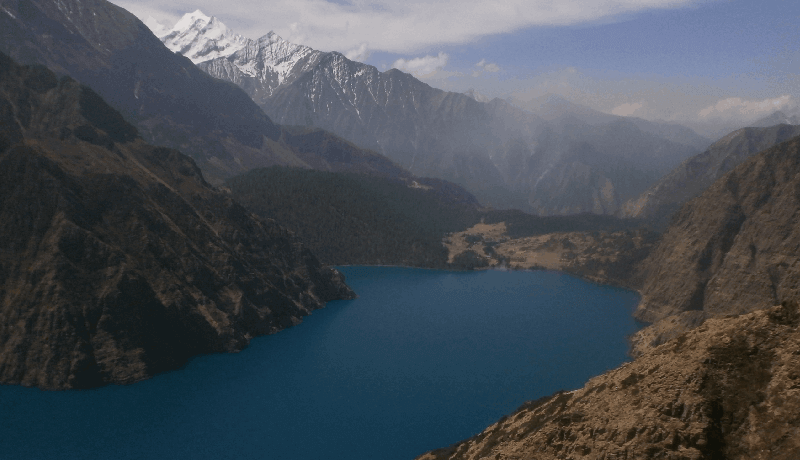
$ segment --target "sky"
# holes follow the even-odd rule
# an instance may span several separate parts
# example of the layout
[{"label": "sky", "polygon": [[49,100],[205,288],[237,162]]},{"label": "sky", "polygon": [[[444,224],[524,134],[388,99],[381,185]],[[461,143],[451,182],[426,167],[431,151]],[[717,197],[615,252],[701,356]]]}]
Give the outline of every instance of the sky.
[{"label": "sky", "polygon": [[290,41],[324,51],[337,51],[385,71],[393,67],[409,72],[434,87],[452,91],[474,89],[485,96],[506,98],[523,107],[550,93],[608,113],[684,123],[709,136],[781,110],[793,113],[800,111],[800,3],[795,0],[748,1],[736,0],[517,0],[486,2],[479,0],[175,0],[168,2],[152,0],[111,0],[144,20],[151,16],[170,28],[183,14],[197,9],[219,19],[235,32],[253,39],[272,31]]}]

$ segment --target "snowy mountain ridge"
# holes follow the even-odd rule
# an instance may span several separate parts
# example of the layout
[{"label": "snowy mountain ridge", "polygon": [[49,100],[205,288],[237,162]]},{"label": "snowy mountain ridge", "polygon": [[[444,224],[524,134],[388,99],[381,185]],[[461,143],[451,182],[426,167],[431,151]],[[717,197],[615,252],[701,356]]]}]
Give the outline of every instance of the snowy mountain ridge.
[{"label": "snowy mountain ridge", "polygon": [[[217,77],[226,79],[246,88],[253,86],[250,90],[251,96],[258,102],[272,95],[277,88],[292,81],[297,77],[314,66],[325,53],[304,46],[290,43],[271,31],[256,41],[234,33],[217,18],[205,15],[199,10],[185,14],[168,32],[164,32],[159,37],[168,48],[189,58],[207,72]],[[148,24],[152,30],[159,30],[158,25]]]},{"label": "snowy mountain ridge", "polygon": [[[209,60],[221,57],[226,57],[247,46],[252,40],[234,33],[223,24],[219,19],[205,15],[199,9],[186,14],[164,35],[159,35],[159,39],[171,50],[187,57],[196,64]],[[158,29],[157,23],[147,23],[155,34]]]},{"label": "snowy mountain ridge", "polygon": [[[250,40],[231,53],[197,63],[197,67],[212,76],[238,85],[260,106],[269,118],[280,125],[314,127],[330,131],[361,147],[374,150],[419,176],[443,178],[469,189],[481,202],[498,207],[517,207],[541,214],[566,214],[586,212],[613,214],[625,200],[635,197],[681,161],[701,150],[692,145],[704,141],[689,129],[604,114],[551,95],[540,102],[542,117],[499,99],[490,100],[474,90],[460,94],[435,88],[395,68],[382,73],[373,66],[351,60],[339,52],[324,52],[288,42],[272,32],[256,40]],[[174,51],[187,55],[188,51],[212,48],[228,29],[198,11],[185,16],[162,41]]]}]

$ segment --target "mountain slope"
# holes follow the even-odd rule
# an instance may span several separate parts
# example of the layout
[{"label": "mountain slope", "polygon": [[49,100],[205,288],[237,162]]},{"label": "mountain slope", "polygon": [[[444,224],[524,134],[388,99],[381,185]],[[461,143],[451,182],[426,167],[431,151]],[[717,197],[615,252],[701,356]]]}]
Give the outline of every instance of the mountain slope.
[{"label": "mountain slope", "polygon": [[[533,115],[498,99],[481,103],[469,95],[438,90],[396,69],[380,73],[375,67],[352,61],[337,53],[324,53],[289,43],[272,33],[227,56],[200,62],[199,67],[215,77],[231,81],[244,88],[272,119],[281,124],[319,127],[335,133],[360,146],[380,152],[417,175],[442,178],[463,185],[487,205],[502,208],[517,207],[540,214],[615,213],[625,201],[638,195],[665,173],[706,144],[704,140],[687,128],[604,114],[563,100],[547,101],[544,116]],[[192,46],[200,47],[205,38],[197,36]]]},{"label": "mountain slope", "polygon": [[755,121],[750,125],[756,127],[768,127],[781,124],[800,125],[800,114],[795,113],[791,115],[788,115],[782,111],[776,111],[770,115]]},{"label": "mountain slope", "polygon": [[201,167],[213,176],[224,177],[254,165],[266,165],[287,161],[299,164],[298,160],[279,158],[286,152],[273,152],[265,143],[265,139],[277,140],[281,131],[238,87],[215,80],[199,70],[188,60],[171,52],[132,14],[103,0],[65,0],[58,2],[42,0],[0,0],[0,49],[21,63],[45,65],[60,74],[66,74],[91,87],[136,126],[147,142],[181,149],[197,160]]},{"label": "mountain slope", "polygon": [[622,216],[646,219],[652,222],[658,227],[666,227],[672,215],[686,202],[700,194],[724,174],[751,156],[767,148],[796,136],[800,135],[800,126],[778,125],[765,128],[744,128],[733,132],[713,144],[705,151],[687,160],[652,186],[637,199],[627,202],[622,211]]},{"label": "mountain slope", "polygon": [[694,327],[707,317],[748,312],[794,298],[800,291],[800,265],[797,258],[800,245],[800,231],[797,226],[797,216],[800,211],[800,138],[795,137],[748,159],[718,180],[701,195],[688,203],[676,214],[670,226],[641,268],[642,298],[636,313],[637,318],[655,324],[638,333],[635,342],[637,350],[644,350],[688,328]]},{"label": "mountain slope", "polygon": [[[196,160],[210,181],[220,183],[223,179],[256,167],[283,165],[302,167],[323,164],[329,169],[362,172],[401,168],[373,152],[362,152],[350,156],[357,164],[335,159],[336,153],[314,145],[309,139],[303,139],[308,133],[287,133],[271,121],[246,93],[235,85],[217,80],[199,70],[188,60],[170,51],[132,14],[103,0],[65,0],[56,3],[44,0],[0,0],[0,49],[21,62],[43,64],[60,74],[66,74],[93,88],[138,129],[144,139],[150,143],[180,149]],[[219,49],[219,37],[232,35],[220,24],[210,20],[201,30],[206,41],[202,50]],[[202,25],[204,19],[189,15],[189,28]],[[353,153],[358,149],[351,145],[346,148]],[[294,141],[292,145],[287,144],[288,137]]]},{"label": "mountain slope", "polygon": [[231,199],[206,183],[194,162],[177,151],[145,145],[134,128],[90,89],[68,78],[59,79],[45,67],[20,67],[0,53],[0,257],[0,382],[52,389],[91,387],[108,383],[128,383],[179,367],[195,354],[241,350],[253,336],[271,333],[292,325],[329,300],[352,297],[338,272],[320,265],[314,256],[291,234],[272,221],[260,221]]},{"label": "mountain slope", "polygon": [[297,234],[324,263],[343,265],[369,264],[414,266],[434,268],[447,268],[447,252],[441,242],[445,234],[466,228],[479,220],[480,213],[477,201],[458,187],[432,179],[384,178],[354,174],[314,171],[282,167],[272,167],[254,170],[225,181],[235,199],[260,216],[275,219]]}]

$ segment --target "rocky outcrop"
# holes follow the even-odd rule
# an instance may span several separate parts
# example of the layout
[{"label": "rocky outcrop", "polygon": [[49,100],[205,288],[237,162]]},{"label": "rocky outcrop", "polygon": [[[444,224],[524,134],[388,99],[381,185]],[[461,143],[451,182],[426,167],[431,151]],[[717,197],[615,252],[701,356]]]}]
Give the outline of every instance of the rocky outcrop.
[{"label": "rocky outcrop", "polygon": [[800,127],[783,124],[762,128],[743,128],[729,134],[716,142],[703,152],[687,160],[661,179],[635,200],[628,201],[621,211],[621,215],[646,220],[659,229],[666,229],[674,213],[678,211],[682,205],[700,194],[726,173],[753,155],[770,147],[794,137],[800,135]]},{"label": "rocky outcrop", "polygon": [[636,313],[637,318],[655,324],[634,338],[635,351],[639,352],[701,322],[706,317],[743,313],[766,307],[797,297],[800,292],[800,265],[797,260],[800,247],[800,231],[797,226],[797,214],[800,210],[800,138],[794,138],[750,158],[717,181],[701,195],[684,206],[675,216],[671,225],[639,270],[642,299]]},{"label": "rocky outcrop", "polygon": [[0,382],[54,389],[90,387],[108,383],[128,383],[180,366],[197,353],[240,351],[252,337],[275,332],[299,322],[302,317],[330,300],[353,297],[338,271],[321,266],[294,236],[274,222],[257,219],[229,197],[207,184],[195,163],[178,151],[144,144],[137,131],[95,93],[69,78],[59,79],[44,67],[21,67],[0,54],[0,293]]},{"label": "rocky outcrop", "polygon": [[592,379],[581,389],[560,393],[528,403],[474,437],[451,446],[422,455],[418,460],[517,459],[554,459],[789,460],[800,458],[800,317],[796,303],[789,304],[733,318],[711,319],[698,328],[652,350],[634,361]]}]

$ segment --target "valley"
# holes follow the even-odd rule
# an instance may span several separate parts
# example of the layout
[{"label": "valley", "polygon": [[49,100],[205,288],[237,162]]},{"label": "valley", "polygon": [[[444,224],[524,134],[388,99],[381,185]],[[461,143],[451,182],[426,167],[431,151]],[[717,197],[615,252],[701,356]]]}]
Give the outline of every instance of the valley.
[{"label": "valley", "polygon": [[[445,64],[424,75],[400,57],[390,69],[360,62],[352,53],[320,50],[282,38],[275,30],[252,40],[198,9],[166,27],[104,0],[0,0],[0,394],[0,406],[49,440],[38,452],[46,459],[60,442],[72,445],[76,454],[101,459],[115,441],[130,447],[131,459],[145,451],[124,436],[93,453],[90,441],[71,441],[41,428],[46,412],[26,420],[27,406],[48,410],[44,401],[89,401],[139,415],[145,426],[158,411],[102,399],[158,387],[166,398],[150,407],[188,404],[173,386],[201,388],[193,405],[219,398],[222,409],[191,415],[215,459],[227,454],[207,428],[225,424],[256,437],[284,429],[345,440],[333,458],[377,458],[381,449],[426,460],[551,458],[794,459],[800,456],[798,327],[800,175],[800,117],[790,94],[754,103],[732,96],[696,110],[693,119],[652,115],[645,100],[609,105],[614,91],[571,68],[537,97],[484,97],[480,92],[439,89],[431,79]],[[253,402],[227,399],[224,372],[195,373],[212,361],[220,370],[246,353],[311,329],[317,331],[281,352],[292,357],[280,372],[252,358],[234,374]],[[337,407],[313,417],[326,403],[339,401],[353,381],[390,391],[365,403],[359,416]],[[437,381],[440,400],[484,373],[488,384],[436,408],[412,397],[419,382]],[[492,78],[503,85],[516,78],[485,58],[445,80]],[[280,448],[262,443],[236,450],[241,456],[273,449],[288,458],[321,458],[298,438]],[[423,418],[442,424],[471,417],[471,423],[438,438],[431,427],[392,437]],[[370,367],[350,352],[392,350],[401,343],[419,353],[379,355]],[[554,91],[578,81],[582,91],[599,90],[600,99],[572,92],[579,104]],[[635,22],[634,18],[575,28],[586,34]],[[333,322],[318,329],[298,327],[312,312]],[[25,458],[36,438],[17,442],[10,458]],[[419,371],[413,366],[443,349],[454,352]],[[279,405],[301,430],[268,415]],[[368,405],[396,398],[400,403],[377,414]],[[241,408],[244,424],[223,413],[227,403]],[[323,340],[342,329],[354,334],[337,344]],[[151,457],[176,449],[166,441],[145,454]],[[520,380],[505,393],[495,392],[512,373]],[[525,348],[525,360],[491,366]],[[306,380],[281,380],[309,364]],[[79,421],[99,433],[90,408]],[[0,428],[0,435],[22,436],[10,421]],[[408,374],[376,371],[399,363]],[[546,319],[535,316],[552,304],[560,306]],[[377,289],[359,289],[365,272]],[[88,392],[30,392],[20,387]],[[436,373],[458,363],[460,371],[444,376]],[[463,321],[466,333],[446,339]],[[114,430],[125,433],[133,426],[124,420]],[[340,380],[341,389],[327,391],[326,383]],[[631,95],[647,94],[631,80]],[[261,395],[260,380],[276,385]],[[362,441],[371,448],[347,454]],[[396,424],[393,410],[410,416]],[[566,369],[574,360],[586,373]],[[557,329],[565,336],[543,340]],[[186,446],[194,435],[180,432]]]}]

